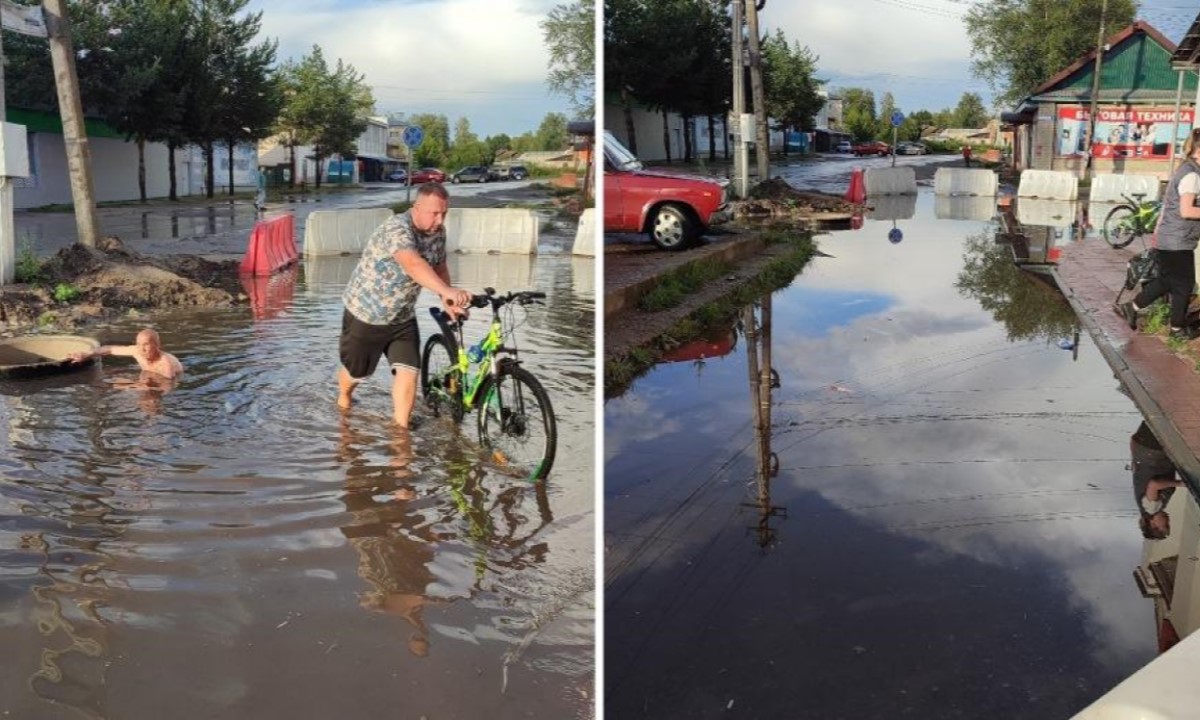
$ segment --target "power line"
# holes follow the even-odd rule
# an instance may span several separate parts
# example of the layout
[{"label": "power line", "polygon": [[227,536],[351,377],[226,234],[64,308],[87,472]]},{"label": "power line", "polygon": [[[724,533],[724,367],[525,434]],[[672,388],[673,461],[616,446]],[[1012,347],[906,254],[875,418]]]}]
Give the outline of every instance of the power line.
[{"label": "power line", "polygon": [[955,19],[962,19],[963,15],[947,9],[930,7],[900,0],[875,0],[873,1],[931,15]]}]

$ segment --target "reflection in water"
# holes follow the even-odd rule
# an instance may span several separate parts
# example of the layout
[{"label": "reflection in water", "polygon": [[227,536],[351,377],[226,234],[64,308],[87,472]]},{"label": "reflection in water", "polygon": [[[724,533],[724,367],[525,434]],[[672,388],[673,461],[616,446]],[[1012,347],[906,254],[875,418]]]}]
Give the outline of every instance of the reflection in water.
[{"label": "reflection in water", "polygon": [[786,508],[771,505],[771,481],[779,472],[779,459],[771,450],[772,429],[771,410],[772,391],[782,385],[772,365],[771,344],[771,293],[766,293],[760,302],[760,317],[756,318],[754,305],[742,309],[742,324],[747,341],[746,350],[756,448],[756,499],[752,506],[759,512],[759,521],[755,528],[758,545],[765,550],[775,543],[777,532],[770,524],[773,517],[787,517]]},{"label": "reflection in water", "polygon": [[992,242],[986,234],[969,236],[965,241],[963,267],[954,285],[962,295],[977,300],[982,308],[1005,326],[1009,341],[1041,339],[1051,342],[1066,336],[1074,336],[1078,331],[1078,322],[1070,306],[1050,280],[1038,274],[1024,272],[1014,264],[1011,252],[1005,245]]},{"label": "reflection in water", "polygon": [[1179,478],[1177,468],[1144,420],[1130,439],[1132,481],[1140,528],[1144,540],[1142,561],[1134,571],[1134,578],[1143,596],[1153,600],[1159,652],[1165,652],[1200,626],[1200,505]]}]

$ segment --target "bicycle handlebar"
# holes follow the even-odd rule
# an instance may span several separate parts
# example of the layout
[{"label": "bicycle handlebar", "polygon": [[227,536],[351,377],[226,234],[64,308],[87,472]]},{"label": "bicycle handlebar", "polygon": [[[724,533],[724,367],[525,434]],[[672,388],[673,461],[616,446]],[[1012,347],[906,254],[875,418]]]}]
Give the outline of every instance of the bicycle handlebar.
[{"label": "bicycle handlebar", "polygon": [[514,302],[520,305],[541,304],[539,300],[546,298],[546,293],[538,291],[524,291],[510,292],[505,295],[496,295],[495,288],[487,287],[482,295],[473,295],[470,305],[471,307],[482,308],[492,306],[493,310],[497,310],[507,304]]}]

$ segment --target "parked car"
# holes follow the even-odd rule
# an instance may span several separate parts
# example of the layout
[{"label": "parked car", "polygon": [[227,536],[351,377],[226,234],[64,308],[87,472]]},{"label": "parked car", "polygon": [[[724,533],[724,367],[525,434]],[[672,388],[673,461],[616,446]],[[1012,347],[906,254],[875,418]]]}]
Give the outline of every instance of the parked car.
[{"label": "parked car", "polygon": [[646,233],[659,248],[666,250],[681,250],[694,244],[707,228],[731,220],[729,180],[648,169],[607,130],[603,140],[605,170],[604,181],[604,232],[623,232]]},{"label": "parked car", "polygon": [[848,153],[852,152],[852,143],[849,141],[840,141],[834,148],[835,152],[842,153]]},{"label": "parked car", "polygon": [[898,143],[895,150],[897,154],[908,155],[920,155],[927,154],[928,150],[924,143],[909,141]]},{"label": "parked car", "polygon": [[414,185],[429,182],[443,183],[447,178],[447,174],[436,168],[422,168],[413,172],[412,177],[412,181]]},{"label": "parked car", "polygon": [[855,156],[861,156],[872,155],[885,156],[890,155],[892,151],[890,145],[885,142],[874,140],[876,141],[868,141],[854,145],[852,151]]},{"label": "parked car", "polygon": [[407,175],[406,171],[401,169],[402,170],[396,170],[389,173],[384,177],[385,181],[403,183],[407,182]]},{"label": "parked car", "polygon": [[524,180],[529,174],[527,168],[522,165],[493,165],[490,169],[493,178],[497,180]]},{"label": "parked car", "polygon": [[474,182],[485,183],[494,179],[489,169],[484,166],[467,166],[454,173],[451,177],[452,183],[469,182]]}]

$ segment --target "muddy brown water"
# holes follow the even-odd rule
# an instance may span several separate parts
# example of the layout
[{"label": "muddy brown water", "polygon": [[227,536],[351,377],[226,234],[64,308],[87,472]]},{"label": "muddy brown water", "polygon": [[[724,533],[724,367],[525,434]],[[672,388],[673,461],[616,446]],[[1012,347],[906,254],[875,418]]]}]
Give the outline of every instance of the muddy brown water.
[{"label": "muddy brown water", "polygon": [[[517,332],[526,366],[544,381],[555,406],[560,436],[557,462],[547,484],[536,488],[487,463],[474,440],[472,426],[429,417],[407,444],[392,431],[385,370],[360,389],[354,410],[345,418],[335,409],[333,379],[343,288],[354,259],[338,258],[309,263],[294,276],[260,283],[254,307],[167,314],[153,319],[166,347],[182,359],[187,373],[174,389],[139,387],[138,369],[120,358],[106,358],[103,366],[60,377],[0,385],[0,648],[0,718],[402,717],[409,718],[584,718],[591,714],[593,659],[594,264],[561,254],[534,258],[453,257],[451,270],[468,288],[545,289],[549,304],[531,310]],[[132,340],[138,318],[95,331],[102,340]],[[485,329],[483,316],[471,319],[468,335]],[[431,333],[432,320],[422,312],[422,332]]]},{"label": "muddy brown water", "polygon": [[[791,283],[722,331],[687,344],[605,406],[605,713],[613,718],[1069,718],[1156,656],[1155,608],[1132,579],[1144,548],[1129,474],[1129,438],[1142,419],[1085,333],[1076,340],[1071,309],[1043,278],[1015,270],[1010,248],[994,243],[995,224],[942,206],[924,190],[902,211],[867,220],[861,229],[818,236],[821,252]],[[778,386],[752,381],[755,363],[772,369]],[[1070,226],[1045,233],[1052,243],[1076,242]]]}]

